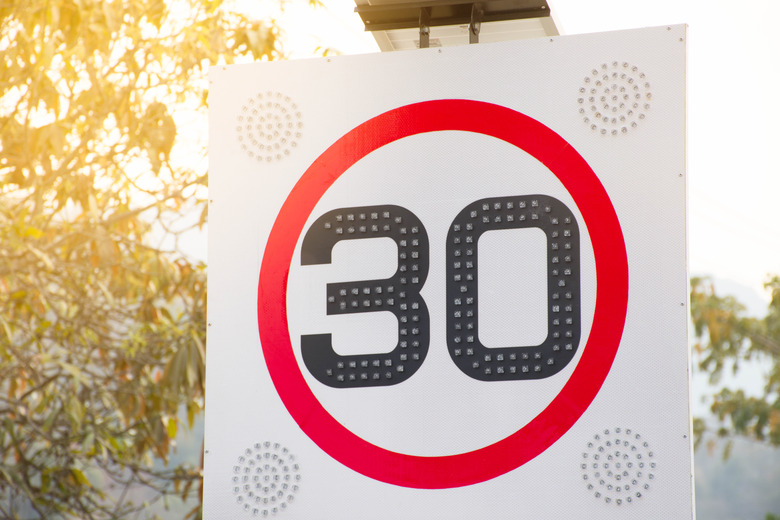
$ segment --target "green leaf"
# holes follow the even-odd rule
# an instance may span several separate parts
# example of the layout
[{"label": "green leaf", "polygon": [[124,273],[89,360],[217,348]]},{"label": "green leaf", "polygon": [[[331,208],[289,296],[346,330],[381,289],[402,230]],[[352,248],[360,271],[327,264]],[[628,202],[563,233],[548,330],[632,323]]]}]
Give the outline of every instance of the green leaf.
[{"label": "green leaf", "polygon": [[66,399],[65,410],[73,423],[71,428],[74,433],[80,431],[85,412],[85,408],[75,395],[72,394]]},{"label": "green leaf", "polygon": [[65,362],[60,362],[59,366],[69,374],[74,380],[79,385],[84,379],[83,373],[80,368],[72,364]]},{"label": "green leaf", "polygon": [[47,415],[41,430],[47,433],[51,431],[52,426],[59,415],[59,410],[55,409],[51,411]]},{"label": "green leaf", "polygon": [[42,471],[41,480],[41,490],[44,494],[48,491],[51,483],[51,478],[52,468],[47,468]]}]

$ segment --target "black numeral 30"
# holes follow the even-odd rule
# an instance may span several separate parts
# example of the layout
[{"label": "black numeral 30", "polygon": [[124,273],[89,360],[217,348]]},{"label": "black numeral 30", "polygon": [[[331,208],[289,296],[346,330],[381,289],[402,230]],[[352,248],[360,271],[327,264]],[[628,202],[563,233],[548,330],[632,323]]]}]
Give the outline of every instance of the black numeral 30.
[{"label": "black numeral 30", "polygon": [[[485,381],[540,379],[555,375],[570,362],[578,348],[580,336],[580,280],[579,229],[573,214],[561,201],[544,194],[484,199],[474,202],[462,210],[451,224],[447,239],[447,345],[453,361],[468,376]],[[341,356],[334,351],[330,334],[301,335],[302,358],[310,373],[323,384],[339,388],[394,385],[411,377],[422,365],[430,345],[430,321],[427,307],[420,294],[428,273],[429,247],[427,233],[421,221],[410,211],[399,206],[383,205],[337,209],[326,213],[315,221],[304,237],[302,248],[302,265],[330,264],[333,245],[342,240],[388,237],[395,241],[398,249],[398,268],[392,277],[382,280],[329,283],[327,287],[327,315],[387,311],[395,314],[398,324],[398,344],[389,353]],[[488,348],[479,341],[478,300],[478,240],[485,231],[533,227],[541,229],[547,237],[547,337],[541,344]]]}]

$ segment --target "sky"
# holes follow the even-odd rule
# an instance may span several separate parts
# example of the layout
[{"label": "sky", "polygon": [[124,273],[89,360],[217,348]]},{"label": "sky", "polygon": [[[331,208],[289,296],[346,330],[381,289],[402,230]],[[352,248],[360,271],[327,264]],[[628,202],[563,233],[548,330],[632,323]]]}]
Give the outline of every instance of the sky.
[{"label": "sky", "polygon": [[[684,23],[688,25],[688,191],[689,269],[692,276],[706,275],[717,279],[719,290],[735,294],[749,305],[751,312],[760,313],[769,297],[762,287],[770,274],[780,274],[780,241],[777,236],[777,200],[780,195],[780,164],[773,154],[780,144],[780,96],[777,91],[780,84],[780,33],[776,24],[780,17],[780,1],[760,0],[738,4],[721,0],[656,0],[652,2],[617,0],[547,0],[557,27],[562,35],[578,34]],[[305,5],[288,4],[285,12],[279,15],[288,36],[286,48],[295,57],[308,57],[316,46],[335,48],[346,54],[379,52],[370,34],[365,32],[351,0],[324,0],[324,8],[313,10]]]},{"label": "sky", "polygon": [[685,23],[689,25],[688,74],[689,267],[692,275],[707,274],[745,286],[768,297],[761,289],[768,274],[780,272],[780,242],[777,235],[776,195],[780,192],[780,167],[772,152],[780,141],[780,102],[776,87],[780,78],[780,37],[776,24],[780,17],[780,1],[766,0],[739,4],[717,0],[662,0],[641,3],[612,0],[579,1],[573,0],[550,0],[563,34],[572,34],[667,24]]}]

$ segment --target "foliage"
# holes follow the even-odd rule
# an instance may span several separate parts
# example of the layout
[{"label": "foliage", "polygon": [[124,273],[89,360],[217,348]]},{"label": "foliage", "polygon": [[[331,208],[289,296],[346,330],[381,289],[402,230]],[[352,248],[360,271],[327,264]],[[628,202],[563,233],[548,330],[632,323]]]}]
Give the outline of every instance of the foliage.
[{"label": "foliage", "polygon": [[174,447],[183,406],[191,423],[202,407],[205,333],[205,266],[180,252],[177,239],[190,228],[206,222],[206,173],[202,159],[204,150],[180,150],[180,114],[203,114],[207,96],[206,67],[239,59],[274,59],[281,55],[279,28],[271,21],[254,21],[226,9],[219,0],[5,0],[0,6],[0,308],[0,516],[4,518],[119,518],[143,506],[132,502],[127,493],[140,485],[163,495],[191,493],[200,477],[199,467],[160,467],[152,458],[167,460]]},{"label": "foliage", "polygon": [[[726,439],[723,458],[729,458],[733,444],[732,440],[735,435],[775,447],[780,446],[780,277],[774,276],[764,286],[772,293],[766,317],[756,318],[745,315],[745,308],[734,297],[717,295],[712,284],[707,279],[695,278],[691,281],[691,309],[696,341],[693,347],[699,356],[699,368],[709,374],[711,383],[718,384],[724,370],[730,368],[736,375],[742,362],[758,361],[767,366],[762,395],[749,395],[743,390],[724,387],[714,395],[711,410],[720,423],[716,431],[716,437]],[[701,443],[708,430],[707,422],[700,417],[693,421],[697,447]],[[765,520],[780,520],[780,516],[768,513]],[[708,444],[710,448],[715,447],[715,440],[711,438]]]},{"label": "foliage", "polygon": [[[712,383],[717,385],[724,370],[730,369],[736,373],[744,361],[758,361],[764,363],[767,367],[762,395],[752,396],[739,389],[723,388],[714,395],[711,409],[721,424],[717,431],[717,436],[726,438],[737,435],[775,446],[780,446],[780,277],[774,277],[766,283],[766,288],[772,293],[766,317],[756,318],[746,316],[744,307],[732,297],[717,295],[711,283],[704,279],[692,279],[691,308],[696,340],[694,347],[699,356],[699,368],[709,374]],[[706,429],[705,421],[698,419],[694,425],[698,443]]]}]

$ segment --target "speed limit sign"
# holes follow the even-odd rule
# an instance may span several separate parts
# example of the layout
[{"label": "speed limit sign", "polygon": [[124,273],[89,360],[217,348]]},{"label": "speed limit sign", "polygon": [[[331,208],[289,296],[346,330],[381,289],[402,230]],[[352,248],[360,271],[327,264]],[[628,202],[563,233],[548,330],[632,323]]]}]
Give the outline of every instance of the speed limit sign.
[{"label": "speed limit sign", "polygon": [[377,55],[220,67],[212,70],[210,145],[209,327],[204,517],[375,518],[490,517],[691,517],[692,504],[687,373],[687,279],[685,249],[685,27],[675,26],[635,31]]}]

